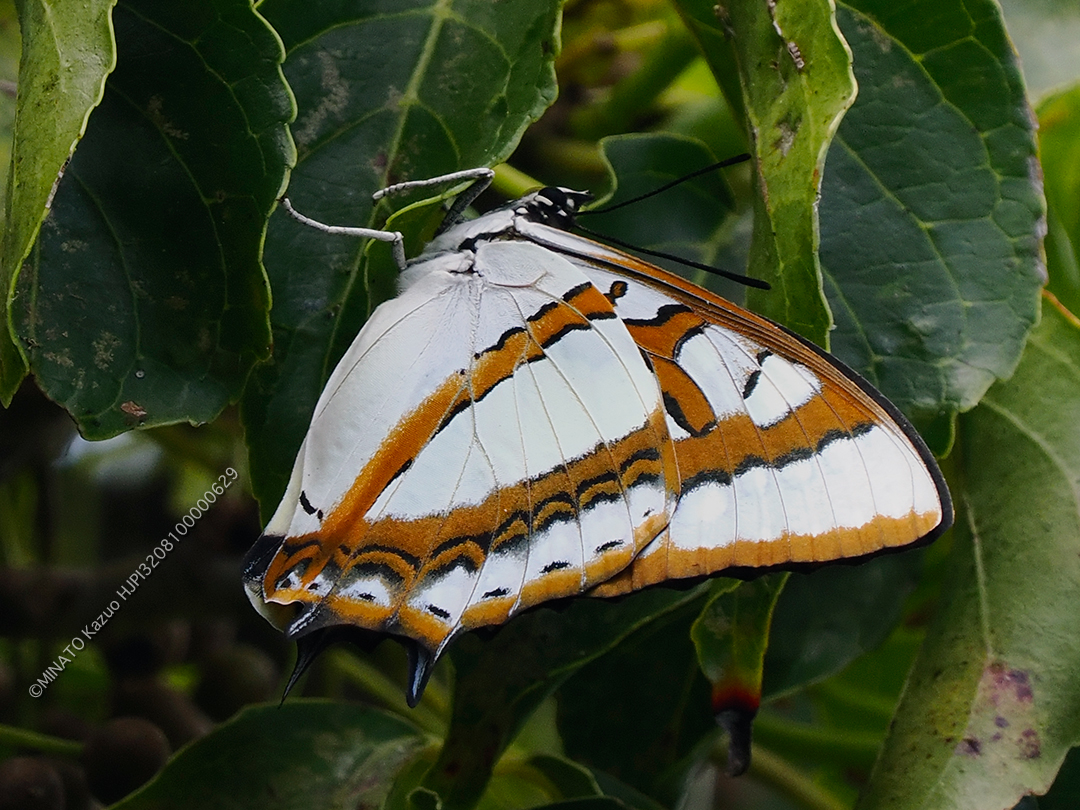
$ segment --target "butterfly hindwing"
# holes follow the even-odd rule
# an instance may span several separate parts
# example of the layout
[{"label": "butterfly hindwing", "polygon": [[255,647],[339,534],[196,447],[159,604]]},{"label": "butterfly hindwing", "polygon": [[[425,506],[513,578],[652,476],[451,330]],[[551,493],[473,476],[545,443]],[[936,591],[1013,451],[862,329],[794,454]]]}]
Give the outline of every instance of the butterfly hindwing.
[{"label": "butterfly hindwing", "polygon": [[571,263],[527,242],[502,241],[478,245],[468,274],[447,261],[447,268],[425,268],[398,298],[380,308],[333,374],[318,405],[287,494],[265,532],[280,543],[274,556],[247,577],[264,601],[302,606],[288,628],[293,636],[342,622],[416,639],[435,654],[459,630],[504,622],[512,613],[546,600],[580,593],[620,572],[667,525],[678,494],[674,458],[657,382],[609,302]]}]

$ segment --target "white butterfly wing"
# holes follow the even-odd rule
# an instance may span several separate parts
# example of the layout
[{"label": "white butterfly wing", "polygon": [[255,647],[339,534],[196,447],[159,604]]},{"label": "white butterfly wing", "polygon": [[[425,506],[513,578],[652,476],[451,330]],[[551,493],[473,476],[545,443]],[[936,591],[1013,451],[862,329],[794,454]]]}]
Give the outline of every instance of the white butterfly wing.
[{"label": "white butterfly wing", "polygon": [[621,571],[669,522],[677,497],[677,477],[659,389],[639,350],[607,301],[571,263],[527,241],[482,241],[465,267],[459,254],[433,257],[411,268],[402,295],[377,310],[335,370],[318,405],[285,498],[250,557],[246,577],[253,600],[301,606],[287,627],[292,636],[345,623],[414,639],[435,655],[460,630],[504,621],[515,612],[543,601],[579,593]]},{"label": "white butterfly wing", "polygon": [[705,575],[731,568],[756,568],[862,557],[933,538],[951,522],[951,501],[940,472],[922,441],[900,413],[864,381],[832,357],[776,325],[638,259],[554,229],[533,225],[529,235],[563,252],[612,302],[614,309],[651,364],[662,389],[680,477],[680,500],[667,531],[641,554],[629,570],[592,590],[595,595],[613,595],[671,579]]}]

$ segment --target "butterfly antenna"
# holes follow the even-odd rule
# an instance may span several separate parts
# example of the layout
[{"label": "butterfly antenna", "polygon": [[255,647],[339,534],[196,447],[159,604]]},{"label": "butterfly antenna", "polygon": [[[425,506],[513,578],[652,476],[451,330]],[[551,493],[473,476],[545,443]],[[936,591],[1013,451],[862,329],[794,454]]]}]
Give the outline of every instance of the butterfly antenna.
[{"label": "butterfly antenna", "polygon": [[748,152],[726,159],[702,168],[645,193],[619,203],[601,208],[580,212],[579,216],[608,213],[652,197],[697,177],[719,169],[747,161],[752,157]]},{"label": "butterfly antenna", "polygon": [[771,286],[768,282],[742,274],[735,273],[669,253],[648,249],[616,239],[607,235],[596,232],[579,225],[574,225],[577,229],[600,240],[637,252],[658,258],[669,260],[713,274],[750,287],[765,290],[770,290]]},{"label": "butterfly antenna", "polygon": [[[707,272],[750,287],[765,290],[772,289],[768,282],[742,274],[735,273],[672,254],[640,247],[591,230],[575,222],[575,227],[582,232],[609,243],[656,258],[672,261]],[[577,218],[588,215],[608,213],[652,197],[692,179],[710,172],[749,160],[751,156],[747,152],[702,168],[643,194],[610,206],[578,212]]]}]

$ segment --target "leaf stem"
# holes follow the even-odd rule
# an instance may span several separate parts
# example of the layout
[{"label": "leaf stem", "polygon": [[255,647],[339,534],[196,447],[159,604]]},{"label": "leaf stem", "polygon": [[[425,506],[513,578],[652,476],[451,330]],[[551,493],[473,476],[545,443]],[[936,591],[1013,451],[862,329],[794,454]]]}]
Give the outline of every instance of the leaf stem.
[{"label": "leaf stem", "polygon": [[0,744],[6,744],[15,747],[29,748],[44,753],[73,757],[77,757],[81,753],[83,746],[81,742],[60,738],[13,726],[0,724]]},{"label": "leaf stem", "polygon": [[495,173],[492,183],[492,190],[509,199],[517,199],[544,185],[524,172],[519,170],[508,164],[501,164],[493,168]]},{"label": "leaf stem", "polygon": [[425,731],[440,737],[445,736],[447,723],[445,718],[448,712],[445,696],[440,693],[435,684],[429,684],[423,700],[415,709],[408,709],[401,686],[395,683],[383,672],[368,662],[344,650],[332,650],[327,653],[330,663],[338,672],[374,698],[385,707],[410,720]]},{"label": "leaf stem", "polygon": [[[763,711],[754,721],[755,741],[761,741],[782,755],[810,756],[817,762],[870,768],[882,741],[882,733],[873,731],[856,731],[848,729],[834,729],[791,721]],[[756,744],[753,752],[756,758],[757,750]]]},{"label": "leaf stem", "polygon": [[808,810],[850,810],[849,805],[823,788],[779,755],[755,743],[749,773]]}]

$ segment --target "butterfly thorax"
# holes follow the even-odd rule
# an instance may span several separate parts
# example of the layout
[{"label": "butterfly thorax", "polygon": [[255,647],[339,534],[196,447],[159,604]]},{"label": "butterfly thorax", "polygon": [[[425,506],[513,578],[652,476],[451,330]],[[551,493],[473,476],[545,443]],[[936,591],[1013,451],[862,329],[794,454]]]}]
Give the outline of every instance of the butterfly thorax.
[{"label": "butterfly thorax", "polygon": [[433,257],[446,254],[473,253],[478,243],[519,238],[528,231],[530,225],[539,224],[567,231],[574,227],[576,215],[582,204],[592,199],[591,193],[560,187],[546,187],[473,219],[453,225],[429,243],[422,253],[410,262],[410,267],[430,261]]}]

